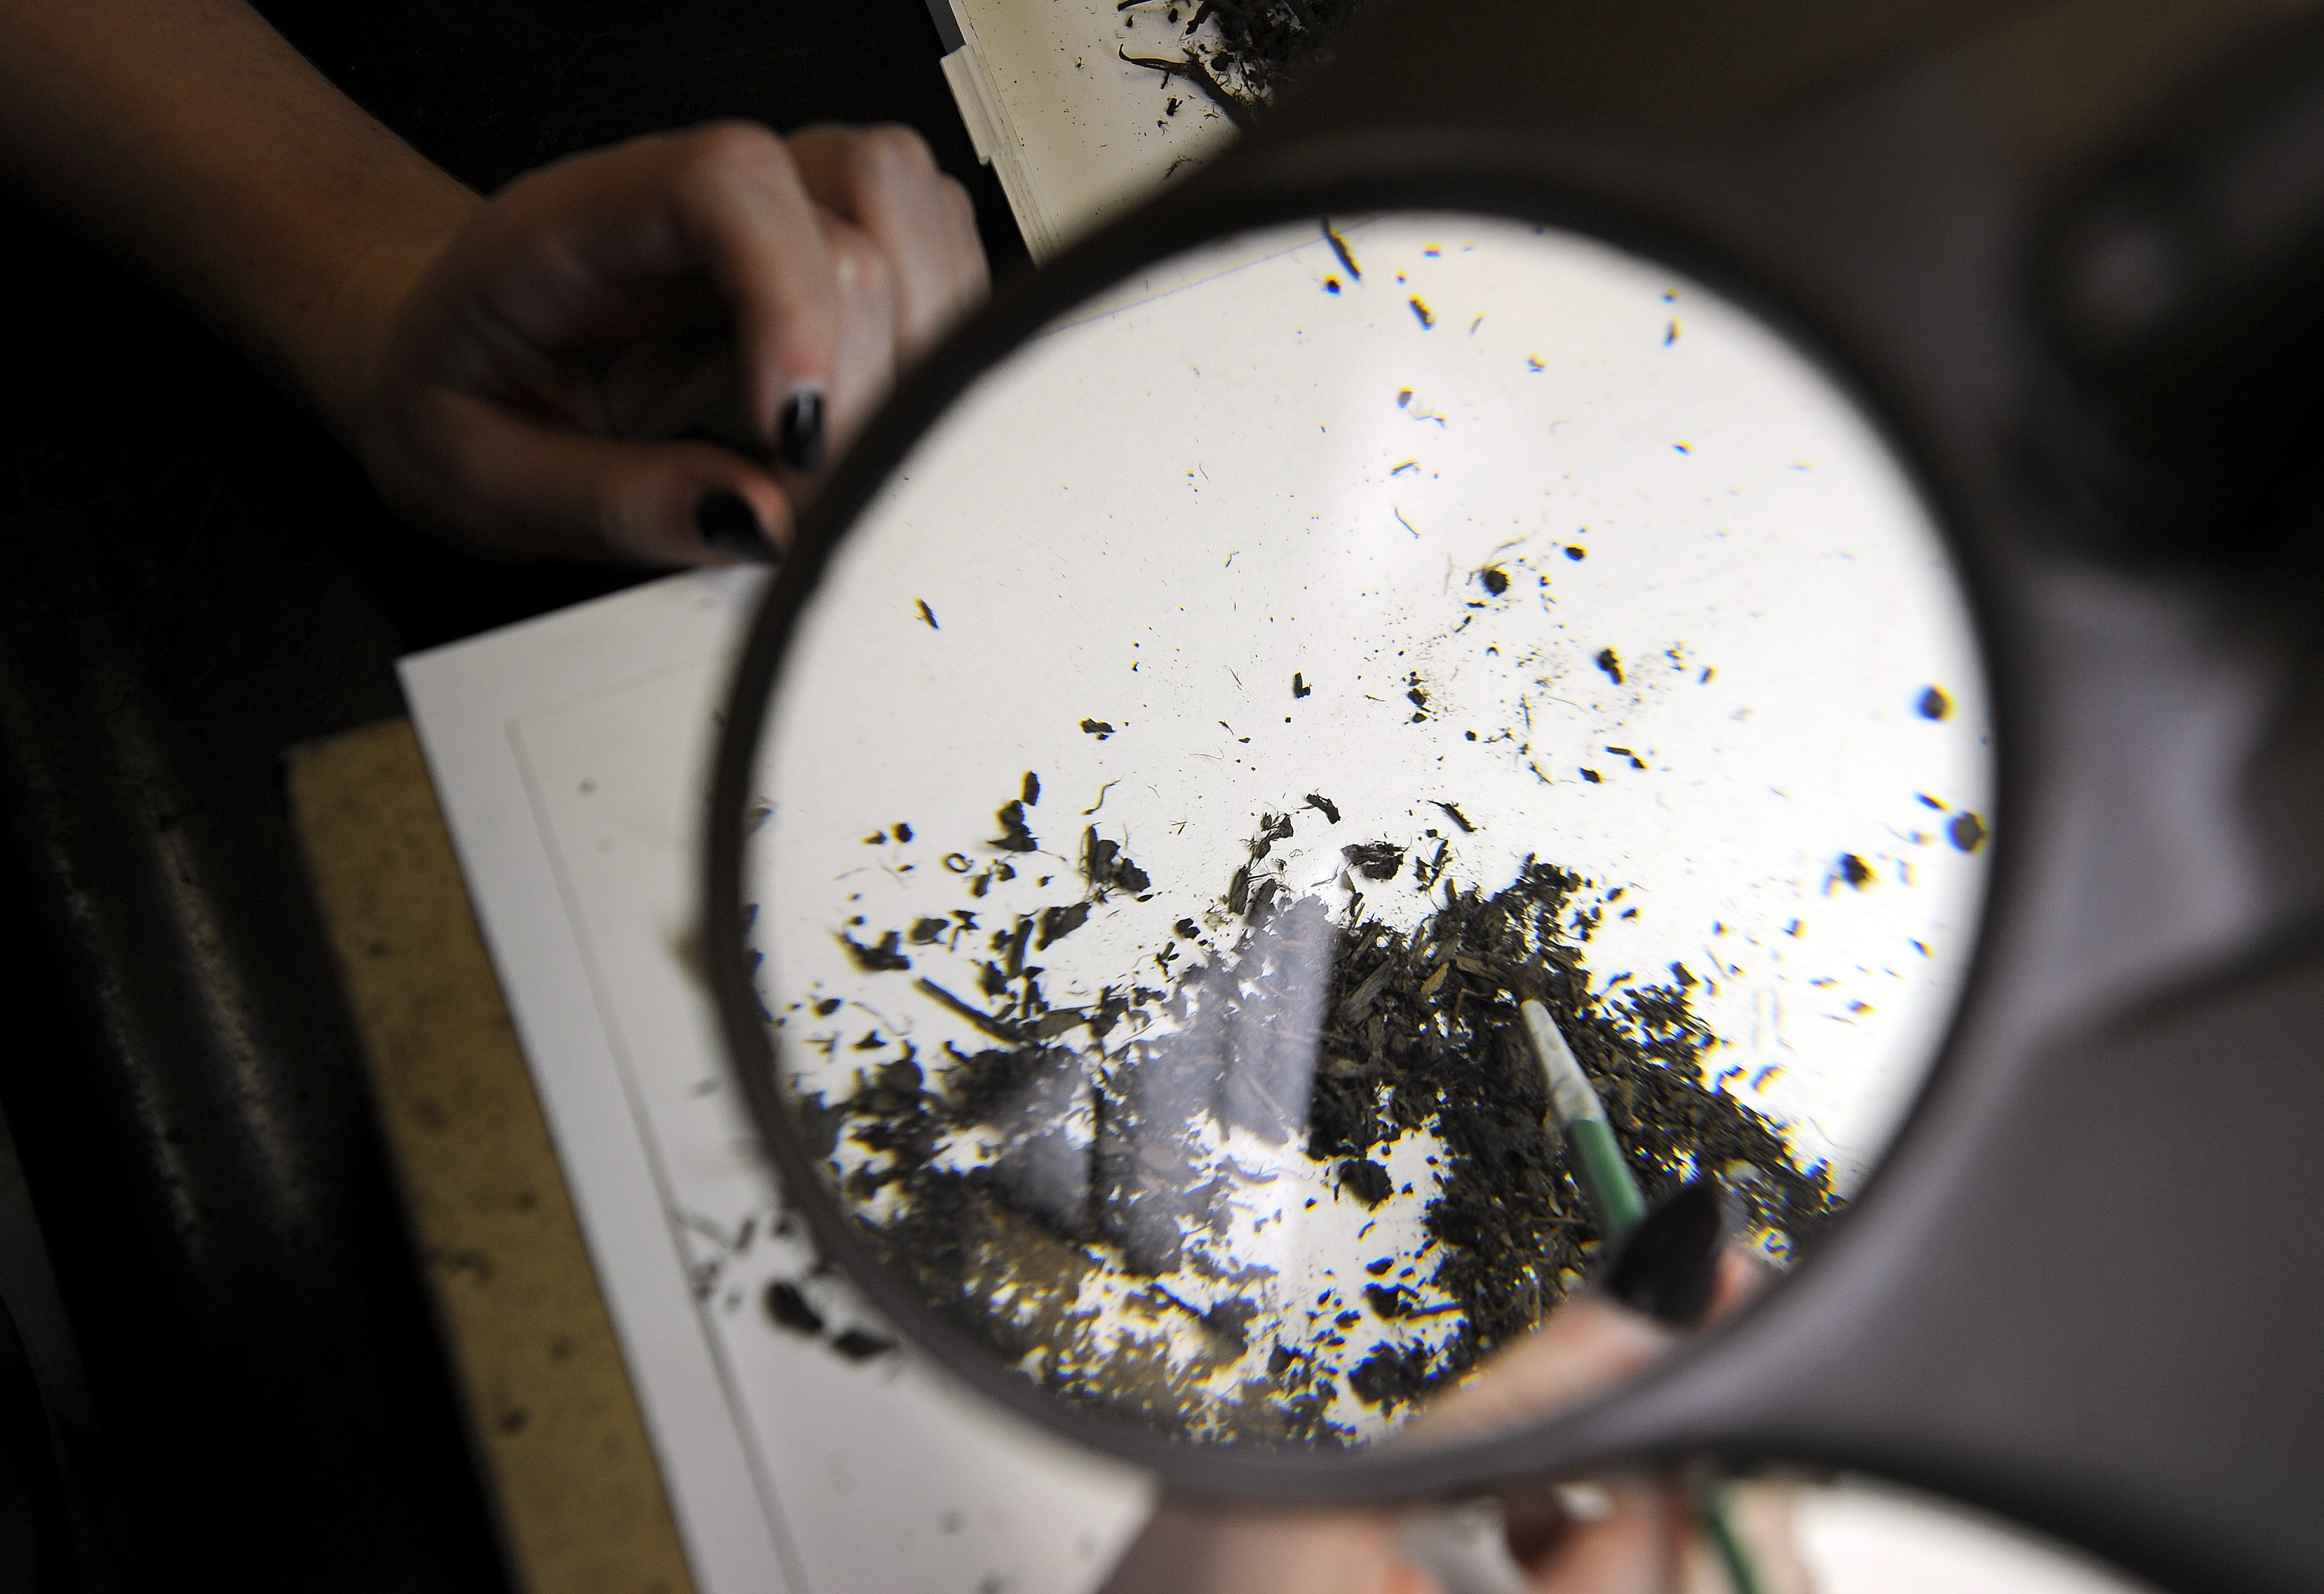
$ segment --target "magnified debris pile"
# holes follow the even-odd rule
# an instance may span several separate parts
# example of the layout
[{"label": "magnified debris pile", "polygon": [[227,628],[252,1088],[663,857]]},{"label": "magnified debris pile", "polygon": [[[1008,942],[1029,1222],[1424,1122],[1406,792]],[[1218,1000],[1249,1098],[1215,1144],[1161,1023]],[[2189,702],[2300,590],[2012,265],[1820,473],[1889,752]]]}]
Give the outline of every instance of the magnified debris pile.
[{"label": "magnified debris pile", "polygon": [[1593,921],[1573,900],[1587,881],[1531,860],[1512,884],[1489,897],[1460,893],[1406,936],[1374,925],[1359,926],[1336,963],[1333,1018],[1310,1110],[1309,1154],[1317,1159],[1358,1158],[1410,1129],[1430,1129],[1448,1154],[1440,1191],[1425,1221],[1445,1248],[1432,1280],[1463,1308],[1463,1341],[1446,1354],[1437,1374],[1453,1373],[1531,1326],[1572,1286],[1599,1234],[1554,1132],[1545,1129],[1546,1085],[1524,1038],[1517,1002],[1536,996],[1549,1009],[1595,1085],[1650,1202],[1701,1173],[1720,1178],[1729,1187],[1745,1226],[1786,1249],[1812,1245],[1839,1205],[1825,1169],[1802,1170],[1778,1129],[1732,1096],[1706,1087],[1700,1058],[1714,1038],[1691,1012],[1683,985],[1626,986],[1593,993],[1581,949]]},{"label": "magnified debris pile", "polygon": [[[1074,1006],[1051,1006],[1028,956],[1084,929],[1095,908],[1146,901],[1151,879],[1093,826],[1081,839],[1079,896],[991,926],[969,910],[848,938],[854,966],[885,1007],[922,999],[969,1025],[982,1044],[936,1050],[836,1029],[785,1041],[810,1143],[879,1249],[955,1323],[1056,1394],[1195,1440],[1311,1447],[1364,1442],[1532,1326],[1582,1281],[1600,1236],[1545,1116],[1546,1092],[1517,1010],[1527,996],[1545,1001],[1595,1084],[1650,1200],[1700,1175],[1721,1179],[1754,1236],[1778,1256],[1812,1245],[1839,1205],[1823,1167],[1800,1167],[1778,1127],[1705,1080],[1702,1054],[1717,1042],[1689,1008],[1687,974],[1669,985],[1593,984],[1583,954],[1609,896],[1579,876],[1530,858],[1498,892],[1446,885],[1443,849],[1404,870],[1402,846],[1358,841],[1339,849],[1351,889],[1427,891],[1434,906],[1406,930],[1312,894],[1287,893],[1255,867],[1295,831],[1290,815],[1262,814],[1216,901],[1143,957],[1145,970]],[[1001,810],[1002,851],[1026,832],[1022,806]],[[804,1030],[834,1009],[805,999],[790,1006]],[[973,958],[973,983],[935,961],[945,952]]]},{"label": "magnified debris pile", "polygon": [[[1366,0],[1120,0],[1121,59],[1161,73],[1163,91],[1181,84],[1241,126],[1263,111],[1292,83],[1328,58]],[[1167,115],[1176,115],[1182,98],[1166,97]]]}]

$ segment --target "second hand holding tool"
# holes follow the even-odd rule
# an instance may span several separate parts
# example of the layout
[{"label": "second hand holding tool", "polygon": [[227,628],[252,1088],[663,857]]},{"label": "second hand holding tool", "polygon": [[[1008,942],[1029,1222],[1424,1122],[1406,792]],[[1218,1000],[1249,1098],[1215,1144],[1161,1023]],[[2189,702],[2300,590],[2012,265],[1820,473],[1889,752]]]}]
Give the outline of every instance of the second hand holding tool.
[{"label": "second hand holding tool", "polygon": [[[1550,1116],[1572,1153],[1572,1167],[1610,1248],[1627,1239],[1646,1216],[1646,1204],[1624,1153],[1610,1127],[1601,1101],[1545,1005],[1536,999],[1522,1001],[1519,1010],[1549,1091]],[[1717,1550],[1738,1594],[1763,1594],[1764,1584],[1734,1525],[1724,1492],[1715,1487],[1702,1497],[1702,1525]]]}]

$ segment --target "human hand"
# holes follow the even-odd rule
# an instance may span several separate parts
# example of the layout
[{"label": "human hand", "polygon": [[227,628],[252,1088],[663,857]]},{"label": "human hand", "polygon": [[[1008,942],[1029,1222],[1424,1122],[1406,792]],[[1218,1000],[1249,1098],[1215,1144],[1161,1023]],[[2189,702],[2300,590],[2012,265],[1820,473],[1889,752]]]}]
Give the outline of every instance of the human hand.
[{"label": "human hand", "polygon": [[[1754,1252],[1723,1240],[1715,1190],[1702,1184],[1665,1203],[1634,1236],[1597,1287],[1561,1305],[1535,1330],[1440,1396],[1387,1442],[1397,1447],[1439,1446],[1489,1438],[1577,1405],[1646,1370],[1695,1331],[1736,1310],[1772,1277]],[[1216,1502],[1167,1500],[1119,1564],[1102,1594],[1141,1594],[1167,1588],[1180,1594],[1335,1594],[1345,1589],[1391,1594],[1445,1594],[1420,1543],[1471,1544],[1456,1557],[1477,1576],[1474,1543],[1433,1506],[1399,1514],[1376,1509],[1261,1511]],[[1508,1586],[1532,1594],[1727,1594],[1727,1576],[1702,1534],[1697,1494],[1673,1478],[1635,1475],[1512,1496],[1499,1502],[1506,1521]],[[1723,1490],[1769,1589],[1793,1594],[1810,1586],[1790,1540],[1788,1487],[1754,1484]]]},{"label": "human hand", "polygon": [[[1260,1510],[1209,1501],[1167,1499],[1124,1557],[1101,1594],[1449,1594],[1434,1571],[1449,1545],[1468,1563],[1500,1554],[1477,1536],[1483,1524],[1443,1518],[1437,1506],[1400,1513],[1379,1509]],[[1650,1366],[1677,1342],[1674,1331],[1597,1291],[1563,1304],[1534,1331],[1439,1398],[1387,1442],[1400,1447],[1450,1444],[1492,1436],[1601,1392]],[[1625,1479],[1577,1491],[1551,1491],[1507,1504],[1509,1548],[1531,1594],[1677,1594],[1689,1521],[1674,1492],[1655,1479]]]},{"label": "human hand", "polygon": [[900,127],[816,128],[782,139],[753,124],[728,124],[636,141],[540,169],[476,207],[416,281],[383,294],[376,355],[337,419],[385,499],[409,519],[487,553],[676,566],[778,557],[830,450],[844,447],[904,368],[987,293],[988,274],[965,190],[937,170],[918,135]]}]

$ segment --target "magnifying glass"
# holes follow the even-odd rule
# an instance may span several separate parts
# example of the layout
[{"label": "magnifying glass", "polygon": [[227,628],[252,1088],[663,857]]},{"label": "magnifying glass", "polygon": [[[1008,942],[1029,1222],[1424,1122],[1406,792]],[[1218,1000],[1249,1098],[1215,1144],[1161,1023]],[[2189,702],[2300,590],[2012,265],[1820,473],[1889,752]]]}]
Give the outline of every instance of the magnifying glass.
[{"label": "magnifying glass", "polygon": [[1936,1053],[1969,966],[1990,849],[1994,744],[1969,608],[1909,465],[1838,377],[1729,292],[1605,239],[1508,213],[1411,209],[1236,226],[1102,285],[973,381],[779,603],[737,866],[769,1066],[761,1075],[770,1144],[825,1239],[887,1283],[880,1302],[1004,1399],[1069,1412],[1133,1459],[1225,1446],[1297,1467],[1346,1466],[1556,1313],[1649,1202],[1693,1180],[1721,1191],[1739,1243],[1779,1270],[1811,1250],[1873,1164]]},{"label": "magnifying glass", "polygon": [[[1591,173],[1584,183],[1419,138],[1350,155],[1251,162],[1082,248],[972,327],[893,404],[834,480],[770,599],[736,680],[712,814],[711,926],[732,1056],[788,1195],[826,1255],[927,1355],[1002,1405],[1190,1490],[1262,1501],[1435,1494],[1605,1458],[1626,1442],[1608,1396],[1640,1370],[1510,1380],[1517,1359],[1591,1300],[1646,1213],[1683,1200],[1717,1215],[1729,1278],[1773,1280],[1776,1305],[1849,1220],[1986,976],[2006,754],[1981,551],[1938,506],[1927,432],[1905,423],[1818,306]],[[1638,1422],[1665,1449],[1689,1424],[1667,1401]]]}]

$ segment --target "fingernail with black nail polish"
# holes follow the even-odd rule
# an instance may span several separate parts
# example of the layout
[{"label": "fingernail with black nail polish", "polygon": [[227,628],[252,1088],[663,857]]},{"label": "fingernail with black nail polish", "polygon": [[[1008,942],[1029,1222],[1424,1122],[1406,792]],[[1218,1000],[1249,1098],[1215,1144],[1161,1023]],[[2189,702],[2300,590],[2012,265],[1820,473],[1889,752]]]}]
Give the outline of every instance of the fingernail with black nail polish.
[{"label": "fingernail with black nail polish", "polygon": [[695,521],[703,543],[715,552],[733,559],[769,565],[779,564],[779,554],[767,536],[755,512],[742,497],[731,490],[720,489],[706,493],[697,505]]},{"label": "fingernail with black nail polish", "polygon": [[1708,1179],[1690,1183],[1655,1206],[1622,1243],[1603,1279],[1608,1292],[1628,1306],[1674,1327],[1689,1327],[1699,1322],[1709,1306],[1716,1285],[1725,1229],[1723,1204],[1718,1185]]},{"label": "fingernail with black nail polish", "polygon": [[779,424],[779,442],[784,460],[794,470],[806,475],[821,470],[825,461],[826,441],[825,394],[820,387],[806,386],[794,392],[783,407]]}]

